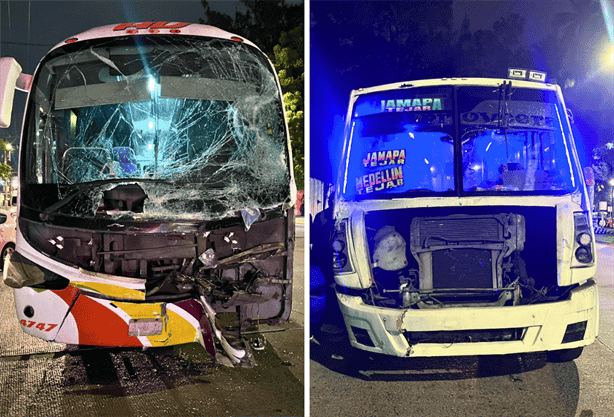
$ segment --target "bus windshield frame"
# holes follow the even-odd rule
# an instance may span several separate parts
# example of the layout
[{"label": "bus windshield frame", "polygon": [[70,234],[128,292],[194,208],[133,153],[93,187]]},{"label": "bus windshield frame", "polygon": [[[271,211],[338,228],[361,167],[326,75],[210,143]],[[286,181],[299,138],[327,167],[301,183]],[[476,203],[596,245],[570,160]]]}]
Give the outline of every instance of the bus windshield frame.
[{"label": "bus windshield frame", "polygon": [[554,90],[514,86],[511,81],[495,85],[448,85],[415,87],[366,93],[358,96],[352,106],[346,142],[345,162],[340,173],[343,180],[342,195],[348,201],[436,196],[511,195],[565,195],[579,190],[581,176],[578,170],[571,132],[562,103]]}]

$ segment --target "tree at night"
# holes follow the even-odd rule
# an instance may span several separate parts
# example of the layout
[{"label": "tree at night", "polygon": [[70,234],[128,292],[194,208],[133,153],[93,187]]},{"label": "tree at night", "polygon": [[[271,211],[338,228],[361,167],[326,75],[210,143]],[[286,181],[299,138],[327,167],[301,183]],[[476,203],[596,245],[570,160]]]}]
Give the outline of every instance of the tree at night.
[{"label": "tree at night", "polygon": [[204,9],[205,19],[199,18],[199,23],[215,26],[227,31],[243,36],[256,44],[271,60],[276,68],[282,89],[290,133],[294,160],[294,170],[297,185],[299,189],[303,189],[304,179],[304,53],[303,25],[304,9],[303,4],[287,4],[285,0],[267,1],[241,0],[242,7],[236,9],[234,17],[211,9],[207,0],[201,0]]}]

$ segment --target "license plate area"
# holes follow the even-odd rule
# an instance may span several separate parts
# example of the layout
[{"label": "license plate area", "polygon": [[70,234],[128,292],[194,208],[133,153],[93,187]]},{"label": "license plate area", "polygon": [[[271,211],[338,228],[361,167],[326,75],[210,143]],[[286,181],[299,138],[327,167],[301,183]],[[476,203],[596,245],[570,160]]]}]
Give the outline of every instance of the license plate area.
[{"label": "license plate area", "polygon": [[147,336],[158,335],[162,334],[163,326],[163,319],[131,319],[129,322],[129,329],[128,336]]}]

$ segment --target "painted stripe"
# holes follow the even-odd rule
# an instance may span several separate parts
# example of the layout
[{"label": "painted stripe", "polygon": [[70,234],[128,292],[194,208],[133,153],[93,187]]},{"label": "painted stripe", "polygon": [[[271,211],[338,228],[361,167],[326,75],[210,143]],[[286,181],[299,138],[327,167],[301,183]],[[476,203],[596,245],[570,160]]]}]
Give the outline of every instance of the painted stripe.
[{"label": "painted stripe", "polygon": [[175,313],[185,320],[189,322],[194,328],[199,329],[200,327],[199,321],[191,314],[174,304],[168,304],[167,307],[167,311],[171,311]]},{"label": "painted stripe", "polygon": [[[128,328],[130,319],[135,318],[130,316],[122,307],[124,307],[123,303],[114,302],[112,303],[118,307],[111,305],[112,302],[108,300],[98,299],[91,297],[90,299],[95,301],[104,306],[110,310],[124,321]],[[149,340],[147,336],[130,336],[135,337],[146,347],[151,347],[152,345]],[[128,332],[125,333],[128,335]]]},{"label": "painted stripe", "polygon": [[145,285],[146,279],[138,278],[132,278],[95,272],[86,270],[82,268],[79,268],[79,275],[72,280],[91,282],[107,283],[110,281],[117,285],[128,288],[145,290]]},{"label": "painted stripe", "polygon": [[77,324],[79,335],[79,344],[106,346],[134,347],[143,346],[142,342],[139,338],[128,335],[128,324],[123,316],[120,316],[116,308],[112,307],[107,300],[98,300],[81,294],[77,300],[71,311],[72,314]]},{"label": "painted stripe", "polygon": [[129,299],[134,300],[145,300],[145,292],[143,287],[143,291],[127,288],[109,283],[102,283],[89,281],[71,280],[71,284],[76,287],[112,297]]},{"label": "painted stripe", "polygon": [[[161,335],[143,336],[147,338],[147,343],[151,346],[165,346],[185,343],[189,343],[197,341],[200,330],[199,322],[193,315],[186,316],[186,312],[176,305],[168,303],[166,305],[167,309],[165,327]],[[163,318],[162,313],[162,305],[166,303],[141,303],[119,302],[115,301],[114,304],[125,313],[125,319],[127,323],[131,319],[140,319]],[[178,303],[189,303],[191,302],[198,303],[194,300],[186,300]]]}]

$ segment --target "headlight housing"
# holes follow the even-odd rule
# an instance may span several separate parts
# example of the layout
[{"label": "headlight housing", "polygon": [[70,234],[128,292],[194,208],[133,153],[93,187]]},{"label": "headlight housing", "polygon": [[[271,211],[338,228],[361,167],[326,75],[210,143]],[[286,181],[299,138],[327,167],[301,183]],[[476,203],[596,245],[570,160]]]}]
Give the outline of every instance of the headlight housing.
[{"label": "headlight housing", "polygon": [[339,228],[335,230],[332,243],[333,257],[333,265],[334,271],[338,274],[349,273],[354,272],[354,268],[352,266],[348,256],[347,237],[346,233],[347,221],[345,220],[340,223]]},{"label": "headlight housing", "polygon": [[23,256],[16,251],[12,251],[5,259],[3,274],[3,280],[6,285],[14,288],[33,287],[45,289],[64,289],[71,283],[68,279],[39,266]]},{"label": "headlight housing", "polygon": [[15,288],[19,288],[45,283],[45,272],[35,264],[15,251],[12,252],[8,254],[5,260],[3,275],[3,280],[6,285]]},{"label": "headlight housing", "polygon": [[593,246],[592,242],[593,242],[591,227],[589,213],[587,212],[574,212],[574,237],[575,235],[574,244],[574,260],[577,266],[587,266],[593,263],[594,259]]}]

